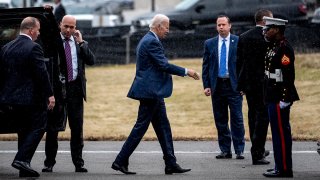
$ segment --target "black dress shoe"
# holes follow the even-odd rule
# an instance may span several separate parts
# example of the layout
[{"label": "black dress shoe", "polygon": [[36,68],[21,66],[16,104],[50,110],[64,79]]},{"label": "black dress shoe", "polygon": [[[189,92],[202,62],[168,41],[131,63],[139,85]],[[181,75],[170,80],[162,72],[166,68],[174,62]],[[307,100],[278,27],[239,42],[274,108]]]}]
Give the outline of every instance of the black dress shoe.
[{"label": "black dress shoe", "polygon": [[264,158],[261,159],[257,160],[253,160],[253,165],[266,165],[271,163]]},{"label": "black dress shoe", "polygon": [[79,172],[84,173],[88,172],[88,170],[86,168],[82,167],[76,167],[75,170],[75,172]]},{"label": "black dress shoe", "polygon": [[26,171],[20,170],[19,173],[19,177],[39,177],[40,176],[39,172],[38,174],[30,173]]},{"label": "black dress shoe", "polygon": [[244,153],[240,153],[236,155],[236,159],[245,159],[244,155],[242,154]]},{"label": "black dress shoe", "polygon": [[191,171],[191,169],[185,169],[181,168],[179,164],[176,164],[172,166],[166,166],[165,169],[165,174],[181,173],[185,173],[186,172]]},{"label": "black dress shoe", "polygon": [[42,172],[53,172],[53,166],[45,166],[42,170]]},{"label": "black dress shoe", "polygon": [[293,175],[292,171],[282,172],[275,170],[276,171],[272,171],[263,173],[264,176],[267,177],[293,177]]},{"label": "black dress shoe", "polygon": [[265,157],[269,156],[270,152],[269,150],[265,150],[264,154],[262,155]]},{"label": "black dress shoe", "polygon": [[115,162],[114,161],[111,167],[113,169],[117,171],[119,171],[125,174],[136,174],[136,172],[132,172],[128,170],[128,166],[120,165]]},{"label": "black dress shoe", "polygon": [[14,160],[12,164],[13,167],[21,171],[23,171],[23,174],[29,175],[26,177],[38,177],[40,176],[39,173],[31,168],[29,163],[27,162],[20,161],[16,160]]},{"label": "black dress shoe", "polygon": [[276,170],[273,168],[269,168],[271,169],[267,169],[266,172],[271,172]]},{"label": "black dress shoe", "polygon": [[216,159],[231,159],[232,158],[232,154],[230,153],[221,152],[220,154],[216,156]]}]

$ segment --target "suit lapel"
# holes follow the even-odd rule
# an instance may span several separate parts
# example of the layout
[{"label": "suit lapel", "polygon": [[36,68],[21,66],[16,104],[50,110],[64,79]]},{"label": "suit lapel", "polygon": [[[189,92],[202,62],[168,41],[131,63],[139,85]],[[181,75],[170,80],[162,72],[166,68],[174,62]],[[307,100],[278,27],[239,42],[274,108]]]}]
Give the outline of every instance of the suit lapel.
[{"label": "suit lapel", "polygon": [[230,68],[231,60],[231,59],[234,54],[234,53],[236,46],[236,42],[234,36],[230,35],[230,40],[229,44],[230,42],[229,46],[228,61],[228,65]]}]

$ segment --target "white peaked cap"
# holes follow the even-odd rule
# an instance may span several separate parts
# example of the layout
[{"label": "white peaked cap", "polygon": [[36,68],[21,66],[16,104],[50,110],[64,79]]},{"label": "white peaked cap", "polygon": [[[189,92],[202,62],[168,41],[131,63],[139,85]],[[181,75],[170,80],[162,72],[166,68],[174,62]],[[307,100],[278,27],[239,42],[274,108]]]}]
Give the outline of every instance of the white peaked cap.
[{"label": "white peaked cap", "polygon": [[285,26],[286,24],[287,22],[288,24],[288,20],[281,19],[277,18],[273,18],[265,16],[264,15],[263,20],[265,20],[266,23],[265,26],[273,26],[271,25],[278,26]]}]

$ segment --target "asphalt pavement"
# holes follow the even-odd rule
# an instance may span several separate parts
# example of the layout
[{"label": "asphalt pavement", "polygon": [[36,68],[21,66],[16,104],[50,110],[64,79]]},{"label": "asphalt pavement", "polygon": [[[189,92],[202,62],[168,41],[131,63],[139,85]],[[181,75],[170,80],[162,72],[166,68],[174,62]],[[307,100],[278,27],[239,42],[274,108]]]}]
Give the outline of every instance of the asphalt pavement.
[{"label": "asphalt pavement", "polygon": [[[44,150],[44,143],[42,140],[35,154],[31,164],[32,168],[40,172],[40,179],[60,180],[61,179],[88,179],[92,180],[101,179],[108,179],[112,180],[123,179],[155,180],[162,179],[186,180],[219,179],[249,179],[267,179],[262,174],[265,170],[274,166],[272,147],[272,143],[268,141],[266,147],[272,153],[266,158],[272,163],[269,165],[252,165],[250,153],[251,142],[246,142],[245,155],[245,160],[236,160],[234,153],[232,159],[224,160],[217,160],[215,157],[219,152],[218,142],[214,141],[175,141],[174,144],[176,156],[179,164],[184,168],[192,168],[191,172],[183,174],[165,175],[161,149],[158,141],[142,141],[130,159],[129,169],[138,173],[135,175],[125,175],[110,168],[112,163],[124,142],[120,141],[86,141],[84,147],[83,156],[88,173],[75,173],[70,154],[69,141],[60,141],[56,165],[54,166],[53,173],[42,173],[41,171],[45,157]],[[316,151],[317,147],[316,142],[293,142],[293,163],[294,179],[309,180],[320,180],[320,157]],[[16,152],[17,145],[17,141],[0,141],[0,179],[22,179],[18,177],[18,170],[14,169],[11,164]]]}]

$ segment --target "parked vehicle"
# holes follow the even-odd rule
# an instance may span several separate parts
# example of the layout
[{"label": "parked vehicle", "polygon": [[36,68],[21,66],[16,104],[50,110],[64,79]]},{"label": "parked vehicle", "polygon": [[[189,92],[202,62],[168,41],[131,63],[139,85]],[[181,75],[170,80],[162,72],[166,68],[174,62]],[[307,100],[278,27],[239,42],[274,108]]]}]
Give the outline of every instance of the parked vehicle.
[{"label": "parked vehicle", "polygon": [[13,6],[12,1],[10,0],[0,0],[0,9],[5,8],[12,8]]},{"label": "parked vehicle", "polygon": [[[41,28],[40,31],[40,36],[37,41],[42,46],[44,53],[45,58],[49,61],[46,62],[47,67],[50,77],[51,83],[53,87],[56,103],[54,110],[49,112],[48,116],[60,119],[66,118],[65,99],[65,88],[64,77],[61,72],[67,72],[63,67],[64,66],[60,66],[60,62],[64,60],[64,49],[62,44],[57,43],[57,38],[60,38],[60,31],[57,25],[54,17],[52,13],[52,10],[48,9],[47,10],[42,7],[38,7],[36,8],[22,8],[0,9],[0,47],[1,47],[8,42],[14,39],[19,35],[20,29],[20,24],[22,20],[26,17],[31,16],[35,17],[39,19]],[[0,134],[7,133],[16,133],[19,129],[21,125],[26,123],[21,123],[25,119],[12,119],[9,117],[7,117],[8,113],[7,110],[0,109]]]},{"label": "parked vehicle", "polygon": [[65,6],[65,7],[67,14],[74,15],[77,20],[77,28],[81,30],[88,31],[93,27],[113,27],[119,25],[123,22],[122,8],[120,3],[115,1],[96,0],[92,0],[92,1],[81,2],[77,4],[70,4]]},{"label": "parked vehicle", "polygon": [[314,12],[311,22],[312,23],[317,24],[315,25],[320,25],[320,7],[318,8],[314,11]]},{"label": "parked vehicle", "polygon": [[233,25],[245,26],[248,25],[254,25],[254,14],[258,9],[263,8],[271,10],[275,17],[289,20],[289,24],[296,24],[307,23],[308,21],[306,4],[304,0],[266,0],[183,0],[182,2],[175,6],[175,9],[171,11],[149,13],[139,17],[132,22],[133,29],[139,31],[139,29],[145,29],[148,25],[155,14],[160,13],[167,15],[170,19],[170,27],[182,30],[196,29],[194,28],[199,25],[214,24],[218,15],[224,14],[229,16]]}]

